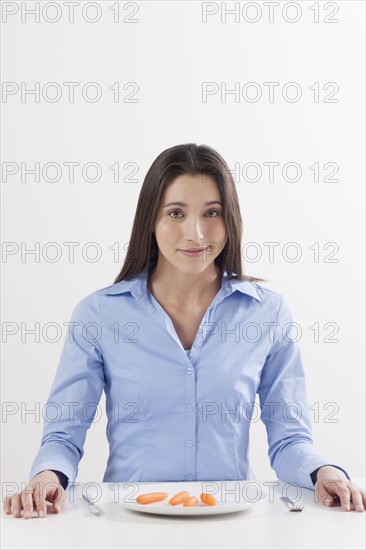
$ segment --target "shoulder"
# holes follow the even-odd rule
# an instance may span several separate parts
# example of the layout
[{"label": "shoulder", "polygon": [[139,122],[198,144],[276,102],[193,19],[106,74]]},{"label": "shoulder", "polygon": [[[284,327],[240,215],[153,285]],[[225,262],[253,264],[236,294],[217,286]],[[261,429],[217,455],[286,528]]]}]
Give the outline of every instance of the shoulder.
[{"label": "shoulder", "polygon": [[232,284],[233,289],[239,291],[236,293],[242,296],[244,301],[248,296],[255,299],[252,300],[253,307],[255,307],[262,313],[274,315],[280,318],[284,317],[287,318],[292,316],[292,311],[289,303],[287,299],[283,294],[256,282],[248,280],[240,281],[233,279]]},{"label": "shoulder", "polygon": [[245,279],[240,281],[232,278],[231,282],[233,290],[237,290],[240,293],[245,296],[245,295],[253,297],[259,305],[271,305],[275,307],[279,308],[284,297],[279,293],[271,289],[266,287],[259,283]]},{"label": "shoulder", "polygon": [[99,315],[100,311],[100,305],[104,297],[116,295],[122,295],[126,293],[130,292],[136,282],[136,278],[129,280],[125,280],[97,289],[81,298],[76,304],[74,308],[74,312],[85,313],[93,313]]},{"label": "shoulder", "polygon": [[274,290],[264,286],[259,283],[255,282],[249,282],[256,291],[258,295],[261,299],[261,301],[266,302],[272,302],[278,304],[282,301],[283,297],[283,295],[278,292]]},{"label": "shoulder", "polygon": [[283,294],[268,288],[264,287],[257,283],[251,283],[255,286],[263,304],[267,305],[267,307],[272,309],[276,312],[277,316],[277,320],[281,322],[289,322],[293,320],[293,311],[291,306],[286,296]]},{"label": "shoulder", "polygon": [[72,318],[85,319],[91,320],[94,318],[99,317],[99,306],[98,289],[86,295],[77,301],[74,306],[72,312]]}]

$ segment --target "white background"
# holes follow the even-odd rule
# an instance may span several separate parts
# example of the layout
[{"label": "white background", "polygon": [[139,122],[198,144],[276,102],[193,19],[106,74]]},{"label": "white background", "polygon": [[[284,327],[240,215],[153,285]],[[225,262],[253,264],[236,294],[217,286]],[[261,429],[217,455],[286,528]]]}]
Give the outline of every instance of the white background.
[{"label": "white background", "polygon": [[[262,14],[255,23],[230,15],[222,23],[220,11],[202,22],[202,2],[137,2],[136,24],[122,21],[134,9],[120,2],[120,23],[113,23],[112,2],[98,2],[102,15],[99,22],[91,23],[82,18],[81,5],[75,8],[75,23],[69,23],[69,13],[62,2],[58,2],[61,19],[53,24],[44,19],[56,17],[53,6],[37,23],[30,14],[21,22],[21,4],[33,9],[35,2],[13,2],[20,10],[4,22],[4,4],[2,30],[2,80],[32,89],[38,81],[41,89],[49,82],[58,82],[63,96],[55,103],[29,95],[22,102],[20,92],[2,98],[3,133],[2,162],[15,162],[20,171],[2,183],[2,241],[14,244],[14,255],[2,255],[2,408],[15,413],[2,417],[2,480],[27,481],[30,468],[40,444],[43,427],[42,412],[55,374],[72,309],[85,295],[112,283],[121,267],[144,174],[158,154],[170,146],[190,142],[212,146],[224,157],[232,169],[256,162],[263,169],[259,182],[247,181],[239,174],[236,181],[244,223],[243,244],[256,242],[263,256],[254,262],[243,258],[245,273],[269,279],[265,286],[285,295],[302,330],[301,345],[312,412],[315,447],[355,477],[364,477],[365,394],[364,363],[364,124],[364,3],[360,1],[337,1],[325,10],[325,2],[296,2],[302,16],[291,24],[282,16],[283,1],[270,24],[268,7],[262,2],[255,2]],[[102,481],[108,455],[104,395],[100,403],[104,415],[88,431],[78,479]],[[251,426],[250,458],[257,479],[276,477],[269,465],[265,427],[259,420]],[[213,82],[231,89],[255,81],[263,94],[257,103],[218,94],[202,99],[202,82]],[[31,169],[38,161],[41,167],[52,161],[63,167],[61,181],[50,182],[28,175],[21,181],[20,163]],[[137,103],[114,102],[109,86],[118,81],[124,98],[132,89],[122,90],[126,82],[138,83]],[[104,94],[96,104],[83,99],[80,91],[87,82],[98,82]],[[103,176],[94,184],[82,178],[81,167],[90,161],[100,164]],[[297,182],[285,181],[281,174],[283,166],[290,162],[299,164],[303,173]],[[97,242],[103,254],[97,263],[82,257],[81,249],[88,243]],[[297,103],[284,99],[281,92],[288,82],[296,82],[303,94]],[[289,242],[295,242],[303,255],[297,262],[285,261],[281,252]],[[63,332],[53,344],[54,329],[41,336],[46,323],[58,323]],[[323,89],[330,82],[338,83],[337,102],[323,101],[333,88]],[[64,162],[79,162],[74,182],[70,182]],[[335,182],[323,181],[332,170],[322,168],[329,162],[339,166]],[[279,162],[274,181],[269,181],[265,162]],[[40,323],[39,343],[32,334],[22,335],[21,324],[28,329]],[[125,163],[137,164],[136,182],[122,181],[130,172]],[[340,247],[333,263],[324,261],[333,248],[323,249],[328,242]],[[69,101],[65,82],[77,82],[74,104]],[[337,323],[336,343],[324,342],[332,333],[325,323]],[[115,183],[109,167],[119,162],[122,180]],[[57,242],[62,258],[52,263],[55,250],[45,248],[49,242]],[[31,253],[22,258],[21,247],[31,249],[40,246],[39,262]],[[278,82],[273,102],[269,102],[267,82]],[[70,262],[66,242],[76,242],[75,261]],[[280,243],[271,262],[265,242]],[[337,23],[323,22],[338,6]],[[109,247],[118,242],[121,254],[115,259]],[[319,182],[315,182],[312,167],[317,162],[320,168]],[[319,323],[319,342],[314,342],[313,324]],[[314,101],[313,83],[319,83],[319,101]],[[11,322],[18,332],[5,340]],[[313,243],[319,243],[319,262],[314,256]],[[319,7],[319,22],[315,24],[313,5]],[[246,17],[253,20],[256,12],[251,7]],[[86,16],[94,19],[96,11],[91,7]],[[288,18],[294,18],[296,8],[290,8]],[[249,3],[240,1],[240,11]]]}]

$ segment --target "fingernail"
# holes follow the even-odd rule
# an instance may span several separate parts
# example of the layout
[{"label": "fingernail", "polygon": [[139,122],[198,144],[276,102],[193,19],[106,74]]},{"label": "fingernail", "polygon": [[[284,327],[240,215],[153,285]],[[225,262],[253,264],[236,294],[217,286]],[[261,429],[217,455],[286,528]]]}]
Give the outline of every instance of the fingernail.
[{"label": "fingernail", "polygon": [[22,517],[26,518],[30,518],[30,512],[29,511],[25,511],[24,514],[24,516]]},{"label": "fingernail", "polygon": [[358,504],[357,506],[356,504],[356,509],[359,510],[364,510],[364,506],[360,504]]},{"label": "fingernail", "polygon": [[15,515],[20,511],[18,509],[13,509],[13,514]]},{"label": "fingernail", "polygon": [[45,515],[44,511],[42,509],[39,513],[39,517],[43,518]]},{"label": "fingernail", "polygon": [[350,506],[346,504],[344,507],[344,509],[348,511],[349,509],[350,511]]}]

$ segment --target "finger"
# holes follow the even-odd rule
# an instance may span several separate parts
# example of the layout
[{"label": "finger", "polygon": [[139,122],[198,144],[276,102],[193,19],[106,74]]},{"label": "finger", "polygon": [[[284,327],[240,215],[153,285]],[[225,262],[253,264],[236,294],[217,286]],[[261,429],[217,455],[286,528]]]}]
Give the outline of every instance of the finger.
[{"label": "finger", "polygon": [[326,491],[330,496],[332,500],[330,500],[329,496],[324,495],[323,498],[324,504],[332,506],[334,501],[334,497],[338,496],[341,501],[341,504],[345,512],[346,511],[350,511],[350,492],[349,488],[353,485],[350,483],[346,484],[344,480],[325,482],[321,483]]},{"label": "finger", "polygon": [[22,498],[23,506],[24,510],[23,519],[29,519],[32,517],[33,507],[33,495],[34,489],[35,489],[33,485],[28,485],[22,493]]},{"label": "finger", "polygon": [[349,488],[347,487],[345,488],[343,487],[338,490],[338,496],[340,497],[342,508],[343,506],[344,511],[350,511],[350,501],[351,493]]},{"label": "finger", "polygon": [[53,490],[53,493],[50,499],[53,504],[53,508],[55,513],[59,513],[62,509],[64,504],[65,498],[65,492],[61,485],[58,485],[56,489]]},{"label": "finger", "polygon": [[6,514],[10,514],[11,512],[11,495],[7,495],[9,496],[4,497],[3,502],[3,509]]},{"label": "finger", "polygon": [[11,506],[12,512],[14,517],[20,517],[20,515],[22,508],[21,496],[20,493],[17,493],[11,496]]},{"label": "finger", "polygon": [[351,498],[356,511],[361,512],[365,511],[364,510],[363,500],[361,490],[355,486],[351,486]]},{"label": "finger", "polygon": [[344,481],[345,480],[334,480],[332,481],[326,481],[320,482],[323,486],[324,484],[325,489],[331,496],[335,496],[339,495],[339,493],[340,489],[344,489],[347,485]]},{"label": "finger", "polygon": [[33,496],[35,508],[36,509],[38,513],[38,517],[41,518],[46,517],[47,513],[47,506],[46,502],[44,486],[41,486],[41,484],[38,484],[38,487],[35,488],[34,494]]},{"label": "finger", "polygon": [[316,485],[316,491],[318,499],[319,500],[325,505],[328,506],[332,506],[334,502],[333,494],[332,496],[327,490],[324,484],[322,483],[317,482]]},{"label": "finger", "polygon": [[359,487],[357,487],[358,491],[360,492],[361,498],[361,502],[363,506],[366,506],[366,494],[365,490],[364,490]]}]

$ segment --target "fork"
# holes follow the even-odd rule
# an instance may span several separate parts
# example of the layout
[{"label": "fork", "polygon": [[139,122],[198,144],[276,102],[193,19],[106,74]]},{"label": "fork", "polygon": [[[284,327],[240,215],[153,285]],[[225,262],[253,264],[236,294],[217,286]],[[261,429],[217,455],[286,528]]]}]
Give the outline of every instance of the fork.
[{"label": "fork", "polygon": [[290,499],[291,498],[281,496],[280,499],[290,507],[290,511],[293,512],[301,512],[304,508],[305,505],[300,501],[299,502],[295,502]]}]

